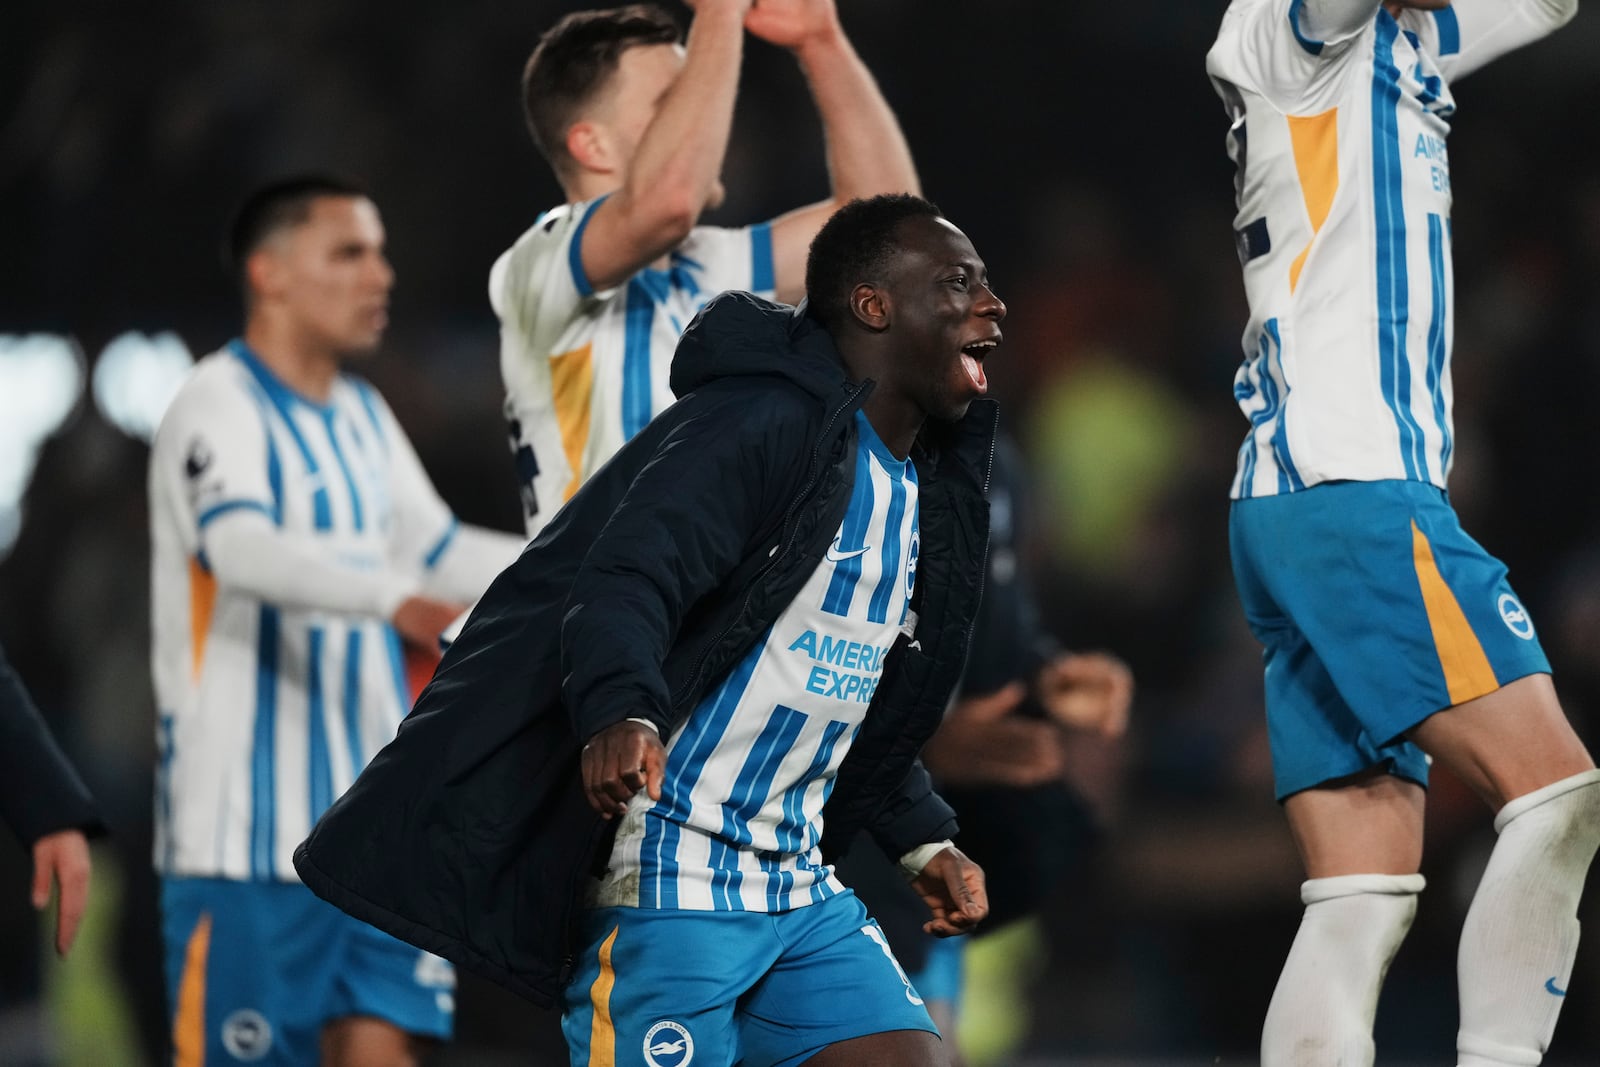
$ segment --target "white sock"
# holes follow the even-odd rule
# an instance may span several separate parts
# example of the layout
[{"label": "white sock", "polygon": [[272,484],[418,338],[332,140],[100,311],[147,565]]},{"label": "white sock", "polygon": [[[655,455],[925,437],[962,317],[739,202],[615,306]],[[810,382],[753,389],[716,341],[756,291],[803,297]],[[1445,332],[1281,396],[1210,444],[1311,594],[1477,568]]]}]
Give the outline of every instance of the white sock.
[{"label": "white sock", "polygon": [[1303,918],[1273,995],[1262,1031],[1261,1067],[1371,1067],[1375,1053],[1372,1031],[1379,991],[1388,968],[1415,915],[1417,896],[1425,884],[1422,875],[1403,876],[1363,874],[1309,880],[1302,884]]},{"label": "white sock", "polygon": [[1499,837],[1464,923],[1458,958],[1461,1022],[1457,1043],[1460,1067],[1531,1067],[1540,1063],[1550,1043],[1572,970],[1578,939],[1577,904],[1589,866],[1600,842],[1600,770],[1583,772],[1508,802],[1494,822]]}]

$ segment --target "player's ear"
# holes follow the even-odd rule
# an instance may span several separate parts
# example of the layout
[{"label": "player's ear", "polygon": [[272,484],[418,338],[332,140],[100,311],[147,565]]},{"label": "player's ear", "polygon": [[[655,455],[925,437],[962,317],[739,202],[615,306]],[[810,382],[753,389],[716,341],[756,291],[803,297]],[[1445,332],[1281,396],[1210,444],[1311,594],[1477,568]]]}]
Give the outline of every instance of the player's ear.
[{"label": "player's ear", "polygon": [[257,295],[268,295],[282,288],[283,276],[282,264],[270,248],[264,246],[258,248],[247,257],[244,266],[245,278],[249,292]]},{"label": "player's ear", "polygon": [[582,169],[600,173],[613,173],[618,169],[619,159],[607,131],[602,125],[588,121],[575,122],[568,130],[565,143],[568,154]]},{"label": "player's ear", "polygon": [[875,332],[887,329],[889,324],[889,309],[886,294],[878,286],[864,282],[856,285],[850,295],[848,302],[851,311],[858,322]]}]

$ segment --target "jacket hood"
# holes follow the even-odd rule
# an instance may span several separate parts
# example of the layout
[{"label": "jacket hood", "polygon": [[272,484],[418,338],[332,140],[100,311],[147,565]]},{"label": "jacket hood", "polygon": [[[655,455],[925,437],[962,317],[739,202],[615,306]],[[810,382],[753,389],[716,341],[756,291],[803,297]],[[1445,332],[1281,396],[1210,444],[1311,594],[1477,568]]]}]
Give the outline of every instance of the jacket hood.
[{"label": "jacket hood", "polygon": [[727,291],[714,298],[693,319],[680,340],[671,365],[670,386],[678,398],[715,380],[729,377],[776,376],[795,383],[817,397],[831,396],[850,383],[847,370],[829,334],[819,322],[806,313],[804,302],[796,308],[740,291]]}]

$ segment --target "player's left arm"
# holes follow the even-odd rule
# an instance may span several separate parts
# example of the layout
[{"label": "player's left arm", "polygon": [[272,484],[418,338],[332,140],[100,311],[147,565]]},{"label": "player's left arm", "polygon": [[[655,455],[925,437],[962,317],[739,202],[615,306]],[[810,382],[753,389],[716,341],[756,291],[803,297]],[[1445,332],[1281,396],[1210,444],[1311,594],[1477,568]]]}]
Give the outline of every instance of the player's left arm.
[{"label": "player's left arm", "polygon": [[910,148],[893,112],[868,68],[858,55],[840,24],[834,0],[760,0],[746,16],[746,27],[754,36],[793,51],[807,80],[822,123],[831,182],[831,196],[827,200],[791,211],[773,221],[771,230],[775,287],[779,299],[793,303],[803,295],[805,260],[812,238],[837,208],[852,199],[899,192],[922,193]]},{"label": "player's left arm", "polygon": [[475,602],[496,576],[516,559],[525,543],[524,537],[460,522],[438,493],[404,431],[380,396],[362,383],[385,426],[384,440],[389,451],[391,497],[394,509],[394,537],[390,556],[396,568],[421,574],[422,592],[438,599],[469,604]]},{"label": "player's left arm", "polygon": [[1563,26],[1576,15],[1579,0],[1454,0],[1449,6],[1436,11],[1407,11],[1408,27],[1414,28],[1438,62],[1446,78],[1459,78],[1512,51],[1541,39]]}]

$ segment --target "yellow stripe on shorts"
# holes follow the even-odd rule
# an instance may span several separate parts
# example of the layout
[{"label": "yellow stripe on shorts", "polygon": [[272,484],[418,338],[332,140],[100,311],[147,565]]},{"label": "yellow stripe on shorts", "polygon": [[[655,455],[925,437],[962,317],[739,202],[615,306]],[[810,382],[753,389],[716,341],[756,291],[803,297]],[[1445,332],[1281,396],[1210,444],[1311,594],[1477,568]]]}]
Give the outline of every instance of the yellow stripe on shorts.
[{"label": "yellow stripe on shorts", "polygon": [[615,1067],[615,1032],[610,1010],[610,1000],[615,980],[612,964],[612,949],[621,927],[615,927],[601,945],[599,952],[600,972],[590,990],[593,1012],[591,1032],[589,1067]]},{"label": "yellow stripe on shorts", "polygon": [[205,997],[207,964],[212,920],[209,914],[203,912],[186,946],[184,966],[177,997],[177,1007],[172,1032],[175,1067],[203,1067],[205,1058]]},{"label": "yellow stripe on shorts", "polygon": [[1412,523],[1414,564],[1430,626],[1452,706],[1493,692],[1500,687],[1486,655],[1452,591],[1443,579],[1433,555],[1430,543],[1413,519]]}]

